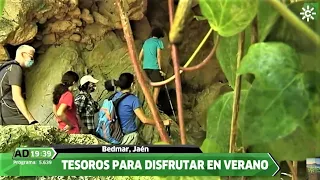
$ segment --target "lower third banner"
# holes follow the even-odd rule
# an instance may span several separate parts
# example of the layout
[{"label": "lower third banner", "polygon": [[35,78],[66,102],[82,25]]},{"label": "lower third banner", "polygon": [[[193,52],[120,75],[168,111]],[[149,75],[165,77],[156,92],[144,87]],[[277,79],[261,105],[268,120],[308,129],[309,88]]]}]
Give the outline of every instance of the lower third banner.
[{"label": "lower third banner", "polygon": [[[270,154],[266,153],[262,154],[252,154],[248,153],[244,154],[181,154],[177,153],[173,154],[166,153],[160,154],[124,154],[96,153],[54,153],[49,155],[49,151],[43,156],[51,157],[46,159],[41,158],[36,158],[37,154],[31,149],[29,153],[35,158],[21,158],[29,156],[27,152],[20,151],[14,154],[8,153],[0,154],[0,176],[273,176],[279,171],[279,167]],[[39,157],[42,155],[38,154]]]}]

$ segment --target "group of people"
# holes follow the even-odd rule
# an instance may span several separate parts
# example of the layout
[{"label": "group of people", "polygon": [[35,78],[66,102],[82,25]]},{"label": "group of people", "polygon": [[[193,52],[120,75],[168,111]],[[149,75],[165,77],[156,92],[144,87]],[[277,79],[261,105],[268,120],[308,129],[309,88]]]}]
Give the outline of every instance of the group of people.
[{"label": "group of people", "polygon": [[[71,134],[87,133],[96,135],[96,126],[94,122],[95,116],[101,109],[98,103],[92,98],[91,93],[95,91],[98,80],[89,75],[85,75],[80,79],[77,72],[69,71],[63,74],[61,81],[54,89],[53,94],[53,112],[59,125],[58,128]],[[14,60],[8,61],[1,65],[0,70],[1,86],[0,91],[1,109],[0,107],[1,120],[0,118],[1,125],[25,125],[38,123],[27,108],[25,101],[25,86],[24,81],[23,68],[30,68],[34,63],[33,57],[35,53],[35,49],[28,45],[21,45],[16,52],[16,56]],[[106,90],[115,92],[111,100],[115,100],[124,94],[129,93],[119,104],[117,108],[119,116],[119,119],[124,136],[122,144],[133,144],[137,143],[138,135],[136,121],[136,117],[145,124],[155,125],[155,121],[146,116],[137,97],[131,93],[135,85],[135,79],[133,74],[129,73],[122,73],[118,80],[107,80],[104,84]],[[150,80],[154,82],[161,81],[164,74],[161,68],[161,50],[164,49],[163,43],[160,38],[164,37],[163,31],[159,28],[152,29],[152,36],[145,41],[139,57],[143,62],[143,68]],[[158,104],[158,98],[161,87],[155,87],[153,93],[153,98],[156,104]],[[164,125],[169,125],[171,120],[164,120]],[[76,95],[74,93],[78,88],[81,92]]]}]

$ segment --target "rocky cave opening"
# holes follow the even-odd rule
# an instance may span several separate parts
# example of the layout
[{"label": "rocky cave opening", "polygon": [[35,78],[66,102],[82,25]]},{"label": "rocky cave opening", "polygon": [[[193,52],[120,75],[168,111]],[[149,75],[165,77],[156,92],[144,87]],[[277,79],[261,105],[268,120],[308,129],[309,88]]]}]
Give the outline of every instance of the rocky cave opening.
[{"label": "rocky cave opening", "polygon": [[[6,49],[12,59],[15,55],[15,51],[20,44],[29,44],[36,48],[37,53],[35,58],[36,62],[33,68],[28,71],[26,77],[28,107],[37,119],[49,122],[45,124],[56,125],[55,121],[51,119],[51,100],[50,96],[54,85],[58,83],[62,73],[68,70],[78,71],[80,76],[89,72],[101,81],[93,97],[97,98],[103,91],[103,81],[107,79],[116,78],[123,72],[133,72],[126,45],[117,8],[114,1],[88,0],[64,0],[58,3],[41,1],[43,3],[27,3],[21,6],[11,2],[6,5],[16,6],[15,11],[11,12],[12,16],[5,15],[0,22],[9,20],[11,29],[0,35],[1,46],[0,47],[0,59],[7,59],[8,57],[2,54],[2,49]],[[219,95],[230,90],[229,86],[225,82],[225,78],[217,60],[213,58],[206,66],[199,70],[182,74],[183,104],[185,123],[189,144],[201,145],[205,137],[206,128],[206,116],[208,108]],[[168,41],[169,27],[168,5],[166,1],[142,0],[125,1],[124,7],[129,17],[138,54],[144,41],[148,38],[153,27],[160,27],[164,29],[166,35],[163,39],[165,47],[163,51],[163,65],[168,77],[173,76],[173,70]],[[197,21],[193,16],[201,14],[199,6],[195,3],[189,16],[184,31],[184,40],[179,46],[179,57],[181,65],[184,65],[197,47],[210,28],[206,21]],[[213,38],[207,41],[191,65],[195,65],[203,61],[213,47]],[[168,99],[165,88],[162,88],[159,100],[163,107],[163,112],[172,117],[172,111]],[[148,137],[145,142],[151,143],[157,141],[151,133],[157,133],[153,128],[145,128],[143,136]],[[174,108],[176,111],[176,99],[174,82],[167,84]],[[21,23],[17,24],[14,14],[21,19]],[[107,97],[108,93],[101,98]],[[174,131],[179,132],[177,127]]]}]

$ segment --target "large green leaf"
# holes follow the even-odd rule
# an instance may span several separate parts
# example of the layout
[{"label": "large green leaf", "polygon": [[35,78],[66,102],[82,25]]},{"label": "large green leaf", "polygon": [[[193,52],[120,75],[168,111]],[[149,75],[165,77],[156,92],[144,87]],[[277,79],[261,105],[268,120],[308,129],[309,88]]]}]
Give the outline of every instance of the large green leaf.
[{"label": "large green leaf", "polygon": [[244,30],[251,22],[256,15],[258,7],[258,0],[231,0],[233,1],[227,0],[200,0],[199,2],[202,14],[207,18],[211,28],[218,32],[218,34],[225,37],[229,37],[237,34]]},{"label": "large green leaf", "polygon": [[[220,97],[213,103],[208,112],[207,121],[207,134],[206,139],[203,144],[201,148],[203,152],[208,153],[224,153],[228,152],[229,148],[229,142],[231,123],[232,118],[233,92],[228,92]],[[243,106],[243,103],[246,97],[247,91],[243,90],[241,93],[240,106]],[[241,147],[241,141],[240,143],[241,135],[240,130],[238,133],[237,145]]]},{"label": "large green leaf", "polygon": [[[274,42],[275,41],[280,41],[290,45],[296,49],[297,51],[305,53],[308,52],[315,53],[319,54],[320,47],[315,46],[315,44],[303,33],[290,24],[289,22],[282,17],[280,17],[277,21],[268,37],[267,36],[266,41]],[[300,19],[303,17],[299,14],[304,6],[305,2],[301,1],[299,2],[293,3],[288,6],[289,9]],[[317,16],[319,17],[314,19],[316,20],[310,20],[308,23],[305,19],[303,22],[320,35],[320,19],[318,14]],[[318,5],[318,10],[313,10],[318,13],[320,12],[320,11],[319,7]],[[317,2],[317,0],[312,0],[314,1],[308,1],[308,3],[313,2]]]},{"label": "large green leaf", "polygon": [[[228,37],[220,37],[220,41],[217,48],[217,58],[222,69],[228,81],[230,86],[234,89],[236,76],[237,67],[237,63],[238,45],[239,35],[234,35],[236,36]],[[245,31],[245,35],[244,54],[246,53],[250,45],[250,37],[251,31],[248,27]],[[244,79],[243,78],[242,85],[242,89],[246,89],[250,86],[248,82]]]},{"label": "large green leaf", "polygon": [[254,75],[255,79],[249,91],[246,99],[241,127],[243,131],[243,142],[245,146],[261,143],[269,143],[287,136],[294,132],[300,126],[305,126],[304,120],[307,116],[310,110],[309,103],[309,89],[304,85],[305,76],[302,71],[301,65],[297,54],[294,49],[287,45],[282,43],[258,43],[251,46],[248,53],[243,60],[239,70],[239,74],[244,74],[249,73]]},{"label": "large green leaf", "polygon": [[308,105],[309,108],[308,115],[304,120],[305,126],[300,126],[291,134],[280,139],[266,144],[258,144],[250,147],[250,152],[268,152],[272,154],[278,161],[288,160],[292,160],[299,161],[304,160],[309,157],[316,157],[320,156],[320,146],[319,142],[320,134],[320,84],[318,83],[320,80],[320,73],[316,72],[308,72],[303,74],[303,85],[308,91],[309,104]]},{"label": "large green leaf", "polygon": [[258,19],[258,28],[259,40],[260,42],[264,41],[267,36],[270,32],[276,22],[279,17],[279,15],[278,11],[271,6],[266,0],[259,0],[258,13],[257,15]]}]

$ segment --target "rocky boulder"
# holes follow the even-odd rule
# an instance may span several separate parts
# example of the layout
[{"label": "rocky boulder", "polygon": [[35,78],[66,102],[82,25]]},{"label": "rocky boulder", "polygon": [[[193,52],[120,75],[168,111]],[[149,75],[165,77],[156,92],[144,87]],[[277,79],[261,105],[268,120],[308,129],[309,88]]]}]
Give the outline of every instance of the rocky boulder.
[{"label": "rocky boulder", "polygon": [[104,141],[92,135],[76,134],[78,135],[72,134],[70,135],[57,129],[57,128],[50,126],[40,126],[34,125],[30,126],[16,125],[12,125],[10,126],[0,126],[0,153],[12,152],[16,147],[45,147],[58,144],[77,144],[90,145],[109,144]]},{"label": "rocky boulder", "polygon": [[7,60],[9,59],[9,55],[6,49],[1,45],[0,46],[0,61]]},{"label": "rocky boulder", "polygon": [[[17,0],[13,1],[6,1],[2,16],[0,20],[0,44],[20,45],[20,44],[32,41],[38,48],[42,44],[46,45],[55,44],[60,44],[68,40],[84,43],[88,45],[100,40],[106,31],[98,36],[91,37],[90,31],[86,30],[86,26],[91,25],[99,26],[99,29],[111,30],[114,29],[122,29],[120,21],[120,17],[114,0],[108,1],[90,1],[93,3],[88,7],[83,5],[85,0]],[[143,18],[146,10],[146,0],[129,0],[124,2],[124,8],[131,20],[139,20]],[[0,59],[5,59],[1,52]],[[35,35],[38,38],[34,39]]]}]

